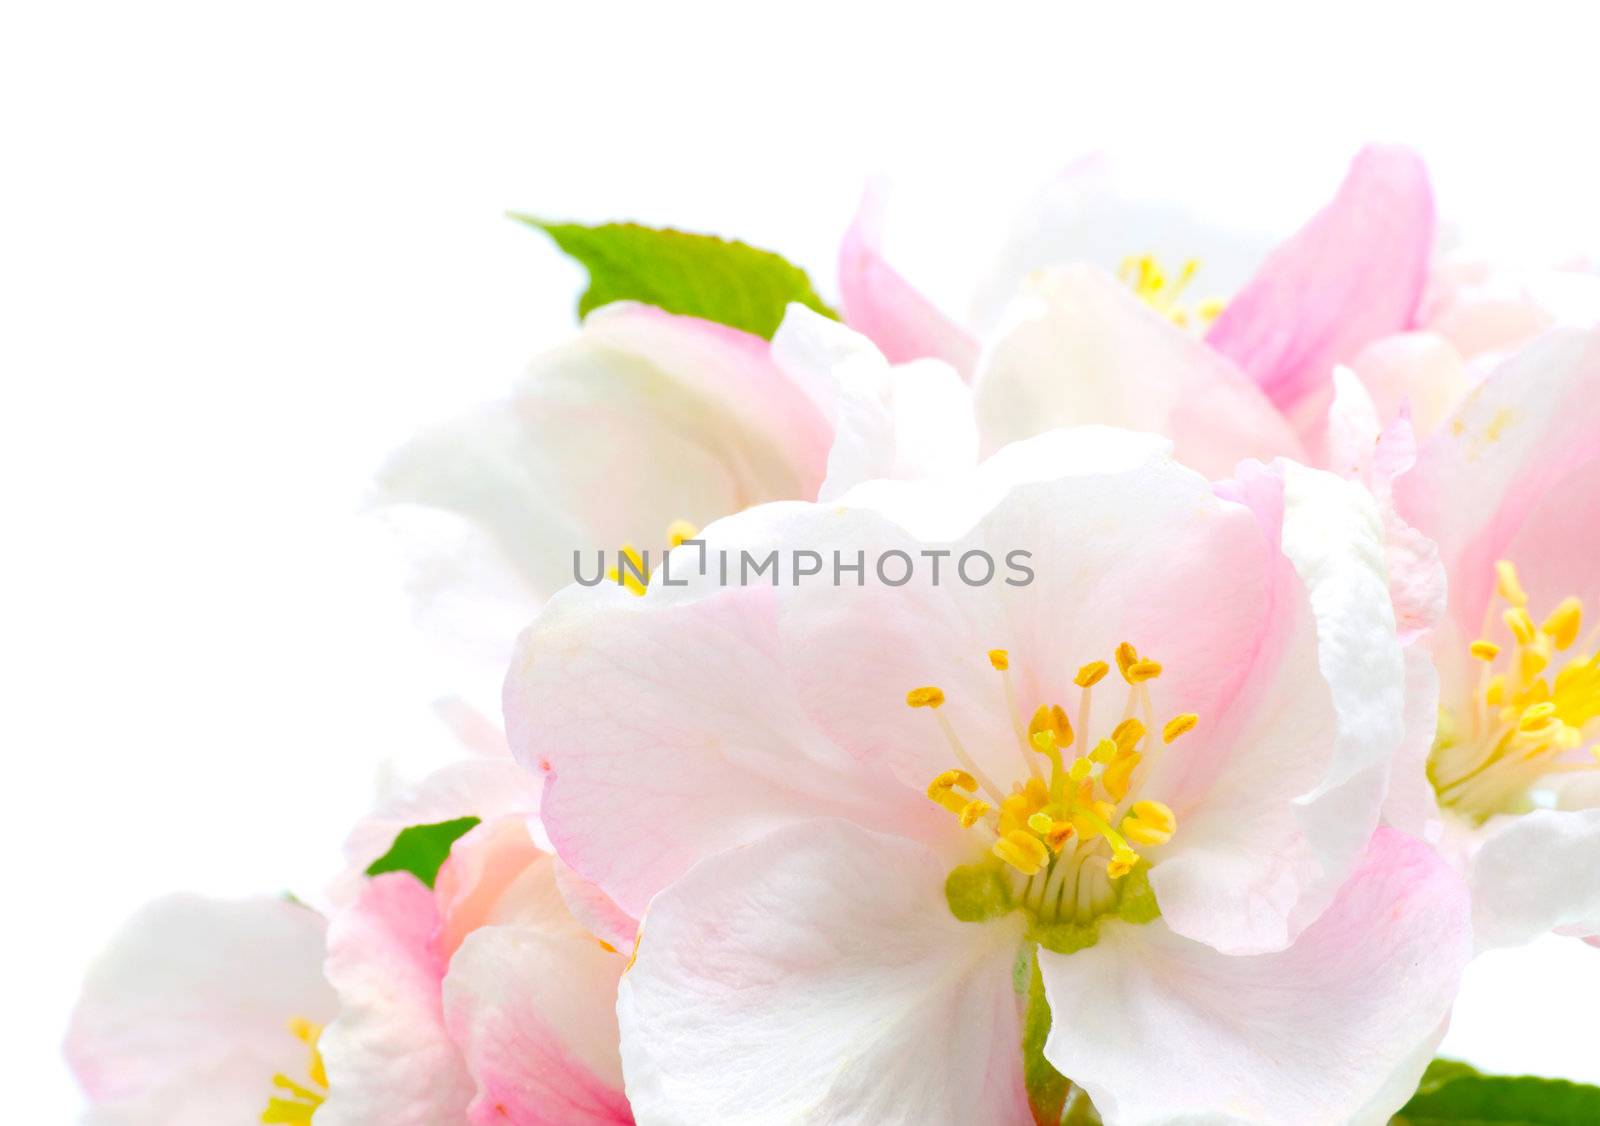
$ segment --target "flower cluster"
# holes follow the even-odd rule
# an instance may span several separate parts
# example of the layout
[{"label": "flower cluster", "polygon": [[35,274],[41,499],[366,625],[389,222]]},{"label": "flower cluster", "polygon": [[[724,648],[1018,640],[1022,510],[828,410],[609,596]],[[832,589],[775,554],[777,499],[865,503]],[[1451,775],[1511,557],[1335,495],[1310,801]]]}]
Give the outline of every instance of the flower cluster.
[{"label": "flower cluster", "polygon": [[379,513],[417,559],[419,609],[444,644],[470,643],[450,710],[462,757],[368,812],[322,895],[236,902],[177,897],[150,905],[91,970],[66,1046],[98,1123],[1384,1123],[1416,1093],[1475,952],[1550,933],[1600,937],[1600,276],[1581,267],[1512,270],[1440,246],[1431,187],[1418,157],[1403,148],[1360,152],[1329,204],[1278,246],[1119,206],[1115,164],[1082,161],[1036,200],[966,325],[945,316],[883,257],[883,199],[871,194],[839,254],[839,314],[776,255],[673,231],[538,224],[590,267],[596,292],[630,294],[628,262],[652,282],[625,299],[586,309],[576,338],[541,359],[506,401],[420,435],[382,471]]}]

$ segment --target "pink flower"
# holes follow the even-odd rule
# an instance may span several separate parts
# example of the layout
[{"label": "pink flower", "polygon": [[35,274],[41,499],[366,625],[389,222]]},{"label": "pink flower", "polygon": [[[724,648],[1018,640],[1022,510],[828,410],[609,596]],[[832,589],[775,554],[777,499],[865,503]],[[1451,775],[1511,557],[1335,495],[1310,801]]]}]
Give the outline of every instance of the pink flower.
[{"label": "pink flower", "polygon": [[786,498],[815,498],[832,433],[809,389],[792,383],[771,361],[766,341],[731,328],[641,305],[618,303],[590,314],[573,341],[540,356],[510,398],[422,434],[390,461],[379,481],[383,513],[414,560],[409,580],[423,626],[465,659],[463,683],[450,686],[480,707],[502,674],[515,634],[548,594],[573,580],[574,552],[616,551],[627,544],[658,559],[677,525],[693,528],[751,504]]},{"label": "pink flower", "polygon": [[396,1126],[437,1126],[442,1123],[591,1124],[632,1122],[621,1086],[615,1006],[616,986],[633,943],[635,924],[540,845],[528,773],[491,755],[447,767],[391,802],[351,837],[351,859],[362,865],[399,814],[433,821],[480,815],[482,822],[455,841],[431,889],[405,871],[360,879],[329,928],[327,974],[338,996],[339,1014],[321,1039],[330,1088],[317,1125],[382,1122]]},{"label": "pink flower", "polygon": [[[1406,1099],[1441,1030],[1469,945],[1465,889],[1427,847],[1376,825],[1391,758],[1404,736],[1401,668],[1375,506],[1358,487],[1293,465],[1247,465],[1216,490],[1152,438],[1084,428],[1012,445],[958,480],[873,482],[829,505],[766,505],[706,529],[707,552],[779,553],[773,585],[722,585],[681,554],[686,587],[655,584],[643,599],[606,589],[562,591],[525,636],[505,689],[511,743],[520,760],[549,774],[542,815],[562,858],[643,923],[636,964],[622,980],[619,1007],[629,1099],[648,1121],[768,1120],[1028,1122],[1016,972],[1036,963],[1051,1019],[1042,1055],[1118,1121],[1380,1121]],[[906,585],[803,580],[791,551],[818,548],[871,562],[897,550],[923,562]],[[951,570],[971,551],[999,557],[1031,550],[1032,583],[971,585]],[[949,551],[937,584],[922,553]]]},{"label": "pink flower", "polygon": [[1414,829],[1443,814],[1446,846],[1457,846],[1470,873],[1478,941],[1489,946],[1518,943],[1550,929],[1585,935],[1600,933],[1600,775],[1595,745],[1600,735],[1600,664],[1591,614],[1600,603],[1600,381],[1600,329],[1550,331],[1497,367],[1418,450],[1415,468],[1394,480],[1394,503],[1400,515],[1435,540],[1449,579],[1449,610],[1429,639],[1440,677],[1439,720],[1425,772],[1440,806],[1412,801],[1408,813]]},{"label": "pink flower", "polygon": [[127,922],[89,972],[67,1036],[64,1053],[93,1108],[90,1120],[102,1126],[211,1126],[259,1121],[308,1124],[327,1091],[327,1080],[318,1051],[318,1035],[336,1011],[335,997],[322,975],[325,923],[316,912],[283,898],[263,898],[230,902],[179,894],[147,904]]}]

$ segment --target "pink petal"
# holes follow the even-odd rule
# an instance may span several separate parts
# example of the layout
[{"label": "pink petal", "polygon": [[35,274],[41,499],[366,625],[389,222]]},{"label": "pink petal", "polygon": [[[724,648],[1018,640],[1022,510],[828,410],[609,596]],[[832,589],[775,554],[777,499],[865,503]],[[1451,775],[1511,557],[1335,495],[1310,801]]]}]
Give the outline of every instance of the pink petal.
[{"label": "pink petal", "polygon": [[452,961],[443,985],[446,1022],[478,1087],[467,1117],[474,1126],[600,1126],[634,1121],[622,1089],[615,1002],[617,985],[628,955],[606,950],[593,937],[549,934],[521,926],[489,926],[469,935]]},{"label": "pink petal", "polygon": [[848,325],[870,338],[893,364],[923,358],[941,358],[969,379],[976,364],[978,344],[968,333],[946,317],[887,263],[879,250],[885,197],[879,185],[869,185],[856,215],[841,245],[838,265],[843,316]]},{"label": "pink petal", "polygon": [[1253,279],[1232,300],[1206,336],[1209,343],[1251,375],[1280,409],[1304,428],[1311,428],[1330,395],[1332,365],[1349,361],[1371,340],[1411,328],[1423,290],[1434,239],[1434,204],[1425,169],[1418,154],[1400,147],[1370,146],[1358,154],[1333,201],[1292,238],[1272,253]]},{"label": "pink petal", "polygon": [[461,1120],[475,1088],[445,1028],[440,993],[445,967],[436,939],[440,921],[432,892],[408,873],[396,872],[372,878],[354,903],[335,917],[329,931],[328,976],[339,996],[340,1013],[320,1042],[330,1081],[330,1095],[315,1117],[319,1126],[364,1126],[377,1121],[393,1126],[432,1126]]}]

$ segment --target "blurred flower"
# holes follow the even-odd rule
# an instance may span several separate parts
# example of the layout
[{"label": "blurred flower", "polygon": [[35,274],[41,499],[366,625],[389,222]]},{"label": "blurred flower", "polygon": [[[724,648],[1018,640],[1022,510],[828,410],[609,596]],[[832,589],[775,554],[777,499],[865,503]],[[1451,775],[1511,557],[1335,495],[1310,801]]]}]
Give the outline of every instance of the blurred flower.
[{"label": "blurred flower", "polygon": [[696,527],[752,504],[787,498],[813,499],[822,476],[832,432],[807,388],[794,384],[771,362],[766,341],[731,328],[641,305],[619,302],[589,314],[574,340],[539,357],[511,398],[422,434],[398,453],[379,478],[382,515],[396,527],[414,566],[410,580],[423,624],[434,637],[476,660],[472,684],[450,686],[481,708],[496,690],[514,637],[545,597],[574,579],[574,552],[630,545],[655,557],[668,546],[674,525]]},{"label": "blurred flower", "polygon": [[127,922],[89,972],[66,1039],[65,1055],[92,1106],[84,1122],[98,1126],[215,1126],[219,1123],[307,1124],[327,1093],[327,1078],[318,1049],[320,1032],[336,1011],[335,997],[322,975],[325,923],[318,913],[284,898],[263,898],[231,902],[177,894],[145,905]]},{"label": "blurred flower", "polygon": [[719,586],[709,577],[634,598],[612,587],[562,591],[525,636],[506,688],[512,746],[522,761],[549,773],[543,817],[562,858],[643,922],[638,954],[618,999],[630,1099],[649,1121],[817,1118],[870,1121],[1011,1121],[1027,1115],[1018,998],[1033,948],[1052,1019],[1042,1055],[1116,1120],[1141,1121],[1228,1114],[1255,1121],[1362,1120],[1391,1112],[1407,1098],[1439,1034],[1470,945],[1460,880],[1423,845],[1376,826],[1391,757],[1402,738],[1401,654],[1388,604],[1376,508],[1356,486],[1291,465],[1249,466],[1215,490],[1151,438],[1089,428],[1014,444],[957,480],[871,482],[827,505],[772,505],[711,525],[707,543],[760,551],[822,544],[849,553],[1031,549],[1038,581],[1022,587],[931,581],[924,570],[912,584]]}]

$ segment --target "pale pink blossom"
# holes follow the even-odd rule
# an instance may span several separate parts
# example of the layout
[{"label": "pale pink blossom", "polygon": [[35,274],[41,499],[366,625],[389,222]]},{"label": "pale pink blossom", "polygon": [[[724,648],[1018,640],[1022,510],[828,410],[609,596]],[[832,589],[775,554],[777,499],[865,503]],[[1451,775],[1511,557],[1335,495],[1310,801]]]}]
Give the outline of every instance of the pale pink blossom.
[{"label": "pale pink blossom", "polygon": [[90,1104],[85,1126],[215,1126],[219,1123],[271,1122],[309,1124],[328,1084],[317,1049],[319,1033],[336,1012],[336,1000],[322,973],[325,925],[321,915],[283,897],[220,902],[192,895],[175,895],[149,903],[130,918],[89,971],[67,1035],[64,1053]]},{"label": "pale pink blossom", "polygon": [[[616,985],[633,945],[635,922],[548,852],[536,819],[537,785],[501,751],[454,763],[387,801],[353,833],[347,849],[353,869],[335,889],[344,902],[329,927],[327,974],[339,1000],[339,1014],[321,1039],[330,1090],[316,1124],[538,1124],[625,1123],[633,1121],[621,1087],[615,1007]],[[431,888],[406,871],[356,877],[402,822],[430,824],[471,816],[481,822],[455,841]]]},{"label": "pale pink blossom", "polygon": [[517,632],[549,594],[574,579],[574,552],[617,551],[626,545],[657,559],[676,533],[754,504],[781,498],[815,498],[832,436],[821,406],[773,364],[765,340],[718,324],[624,301],[592,312],[572,340],[538,357],[510,397],[419,434],[390,461],[378,480],[379,513],[397,534],[411,567],[407,580],[422,627],[460,659],[462,682],[446,686],[486,712]]},{"label": "pale pink blossom", "polygon": [[1425,772],[1439,803],[1410,804],[1411,827],[1424,831],[1442,815],[1443,843],[1470,872],[1477,939],[1485,946],[1515,944],[1552,929],[1579,935],[1600,934],[1600,791],[1595,743],[1600,737],[1600,666],[1594,617],[1600,601],[1600,328],[1550,330],[1499,365],[1418,449],[1415,468],[1394,479],[1394,503],[1399,514],[1434,540],[1449,578],[1449,608],[1429,640],[1440,679],[1438,727]]},{"label": "pale pink blossom", "polygon": [[[1381,1121],[1404,1101],[1438,1037],[1470,946],[1465,888],[1426,846],[1377,824],[1390,763],[1405,734],[1401,666],[1375,503],[1356,485],[1290,464],[1247,464],[1218,487],[1173,461],[1160,439],[1088,427],[1010,445],[969,473],[942,480],[868,481],[828,505],[765,505],[705,529],[706,551],[780,552],[773,585],[722,585],[679,551],[681,586],[654,583],[642,599],[609,587],[562,591],[525,635],[505,688],[509,733],[519,759],[549,776],[541,815],[562,858],[642,924],[636,965],[623,977],[619,1002],[628,1096],[646,1121],[1026,1122],[1017,972],[1034,950],[1053,1018],[1043,1055],[1117,1121]],[[815,547],[852,556],[949,550],[942,583],[923,566],[905,586],[805,581],[787,553]],[[969,551],[1032,551],[1033,583],[969,585],[948,570]]]}]

